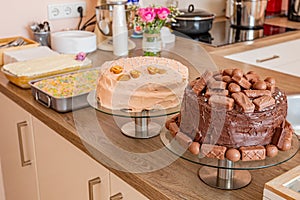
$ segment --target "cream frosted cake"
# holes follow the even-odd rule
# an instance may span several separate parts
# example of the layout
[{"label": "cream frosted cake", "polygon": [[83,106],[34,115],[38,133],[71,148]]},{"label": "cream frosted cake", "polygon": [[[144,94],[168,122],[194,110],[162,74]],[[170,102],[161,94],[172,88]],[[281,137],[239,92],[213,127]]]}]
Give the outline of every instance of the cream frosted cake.
[{"label": "cream frosted cake", "polygon": [[59,54],[61,55],[57,55],[40,58],[33,59],[14,63],[11,63],[3,66],[3,70],[7,71],[16,76],[29,76],[27,77],[48,73],[50,72],[63,70],[74,67],[78,67],[91,65],[91,60],[87,58],[86,57],[83,61],[77,60],[75,59],[75,55],[63,54]]},{"label": "cream frosted cake", "polygon": [[76,70],[92,66],[92,61],[85,57],[81,59],[78,59],[78,55],[64,54],[60,54],[58,55],[50,56],[23,61],[12,63],[7,64],[2,67],[2,70],[5,74],[8,79],[13,83],[21,87],[25,88],[29,88],[31,86],[27,83],[34,79],[41,78],[62,73],[70,72]]},{"label": "cream frosted cake", "polygon": [[171,59],[156,57],[134,57],[132,58],[122,58],[117,60],[104,63],[101,67],[96,92],[98,102],[104,107],[115,110],[118,109],[129,109],[133,111],[140,111],[144,109],[165,109],[178,106],[182,99],[184,90],[188,82],[188,68],[179,62]]}]

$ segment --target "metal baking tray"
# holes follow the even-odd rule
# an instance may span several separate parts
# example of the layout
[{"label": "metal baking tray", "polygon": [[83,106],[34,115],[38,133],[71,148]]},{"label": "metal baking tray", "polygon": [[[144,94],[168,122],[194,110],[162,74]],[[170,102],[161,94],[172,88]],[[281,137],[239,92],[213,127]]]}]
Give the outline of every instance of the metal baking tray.
[{"label": "metal baking tray", "polygon": [[[95,73],[99,72],[99,68],[90,68],[83,70],[79,70],[75,72],[67,73],[40,79],[30,81],[29,84],[31,87],[32,94],[36,101],[48,108],[51,108],[59,112],[68,112],[70,111],[80,109],[89,106],[87,99],[87,97],[90,91],[95,89],[95,87],[90,90],[83,93],[81,93],[77,95],[65,97],[56,97],[39,88],[34,84],[38,82],[47,79],[57,79],[57,78],[71,75],[78,74],[88,71],[95,71]],[[97,80],[95,78],[95,85]],[[98,78],[98,73],[97,76]]]},{"label": "metal baking tray", "polygon": [[92,66],[88,65],[87,66],[73,67],[61,70],[45,73],[39,75],[29,76],[18,76],[11,73],[7,71],[3,68],[1,68],[1,70],[4,74],[7,79],[14,84],[24,89],[28,89],[31,87],[29,83],[30,82],[38,79],[47,78],[51,76],[61,75],[67,73],[71,72],[75,72],[79,70],[82,70],[86,68],[90,68]]}]

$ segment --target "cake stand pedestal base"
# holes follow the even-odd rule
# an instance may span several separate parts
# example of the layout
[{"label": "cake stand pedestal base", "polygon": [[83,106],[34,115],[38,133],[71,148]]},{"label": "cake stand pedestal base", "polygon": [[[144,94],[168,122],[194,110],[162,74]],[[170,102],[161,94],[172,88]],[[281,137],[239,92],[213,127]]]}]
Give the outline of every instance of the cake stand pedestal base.
[{"label": "cake stand pedestal base", "polygon": [[130,122],[125,124],[121,127],[121,132],[125,135],[133,138],[144,139],[150,138],[155,136],[159,135],[162,127],[158,124],[154,122],[144,123],[141,124],[141,121],[145,120],[147,118],[136,118],[134,122]]},{"label": "cake stand pedestal base", "polygon": [[161,125],[158,124],[154,122],[150,121],[149,112],[149,110],[142,110],[144,111],[134,113],[134,121],[124,124],[121,128],[121,132],[125,135],[130,137],[142,139],[144,138],[145,139],[153,137],[159,135],[162,128]]},{"label": "cake stand pedestal base", "polygon": [[210,186],[213,187],[220,189],[229,190],[239,189],[244,187],[251,183],[251,175],[248,170],[236,170],[224,168],[221,167],[233,167],[233,162],[228,160],[220,160],[218,161],[219,167],[217,168],[209,167],[205,166],[199,169],[198,174],[199,178],[205,183]]}]

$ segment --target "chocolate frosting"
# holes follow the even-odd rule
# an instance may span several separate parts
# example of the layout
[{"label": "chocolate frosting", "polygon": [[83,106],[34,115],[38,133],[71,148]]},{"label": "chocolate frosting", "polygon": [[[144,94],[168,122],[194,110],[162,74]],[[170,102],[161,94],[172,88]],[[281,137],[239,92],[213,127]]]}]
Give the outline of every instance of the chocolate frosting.
[{"label": "chocolate frosting", "polygon": [[[203,95],[197,96],[189,85],[185,90],[184,97],[181,108],[180,117],[180,131],[188,135],[195,141],[202,143],[206,143],[215,144],[232,148],[237,148],[243,146],[265,145],[270,144],[274,133],[277,127],[280,127],[283,122],[285,121],[287,113],[287,99],[285,94],[276,87],[275,90],[272,94],[272,97],[276,100],[275,104],[261,111],[248,112],[243,112],[238,108],[231,110],[226,110],[226,108],[212,108],[208,103],[208,98]],[[218,128],[219,125],[222,128]]]}]

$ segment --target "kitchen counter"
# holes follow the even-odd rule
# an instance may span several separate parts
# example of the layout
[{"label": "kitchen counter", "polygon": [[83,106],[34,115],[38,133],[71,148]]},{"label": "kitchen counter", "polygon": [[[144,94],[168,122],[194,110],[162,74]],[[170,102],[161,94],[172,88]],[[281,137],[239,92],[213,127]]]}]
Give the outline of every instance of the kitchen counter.
[{"label": "kitchen counter", "polygon": [[[74,145],[110,170],[126,182],[135,188],[150,199],[256,199],[262,199],[264,183],[291,169],[299,164],[300,156],[299,151],[294,158],[282,164],[270,168],[255,170],[250,170],[252,177],[252,182],[246,187],[238,190],[226,191],[213,188],[203,183],[197,176],[198,171],[201,166],[177,157],[166,149],[160,141],[160,137],[156,137],[148,139],[134,139],[127,137],[120,133],[116,119],[109,115],[96,111],[91,107],[89,107],[68,113],[61,114],[46,108],[35,101],[32,96],[30,90],[21,89],[8,82],[2,73],[0,73],[0,91],[22,107]],[[300,93],[300,78],[253,66],[224,58],[223,56],[238,52],[257,48],[269,45],[300,38],[300,31],[291,32],[259,39],[251,42],[239,43],[227,46],[216,48],[189,40],[182,38],[176,38],[176,46],[166,46],[173,51],[180,53],[180,49],[191,55],[195,52],[195,48],[205,49],[219,68],[223,68],[234,67],[241,68],[245,71],[254,70],[263,76],[272,76],[276,78],[278,86],[287,92],[287,94]],[[88,55],[93,61],[96,67],[105,61],[115,58],[111,53],[98,51]],[[132,165],[123,167],[122,165],[114,158],[118,153]],[[146,160],[148,152],[161,151],[161,157],[156,157],[153,159]],[[109,156],[104,152],[111,147],[113,151],[116,146],[119,152],[115,152],[114,156]],[[167,159],[175,160],[168,165],[163,167],[158,164],[165,161],[167,155]],[[183,57],[179,57],[182,62],[191,62]],[[192,76],[197,76],[197,71],[191,70]],[[95,126],[95,122],[101,126],[101,130]],[[132,172],[138,173],[132,173],[126,172],[127,168]],[[300,24],[296,23],[293,26],[299,26]],[[167,53],[171,57],[175,55]],[[130,55],[135,55],[132,51]],[[120,119],[121,123],[125,119]],[[208,60],[206,64],[210,64]],[[145,154],[145,161],[143,158]]]}]

